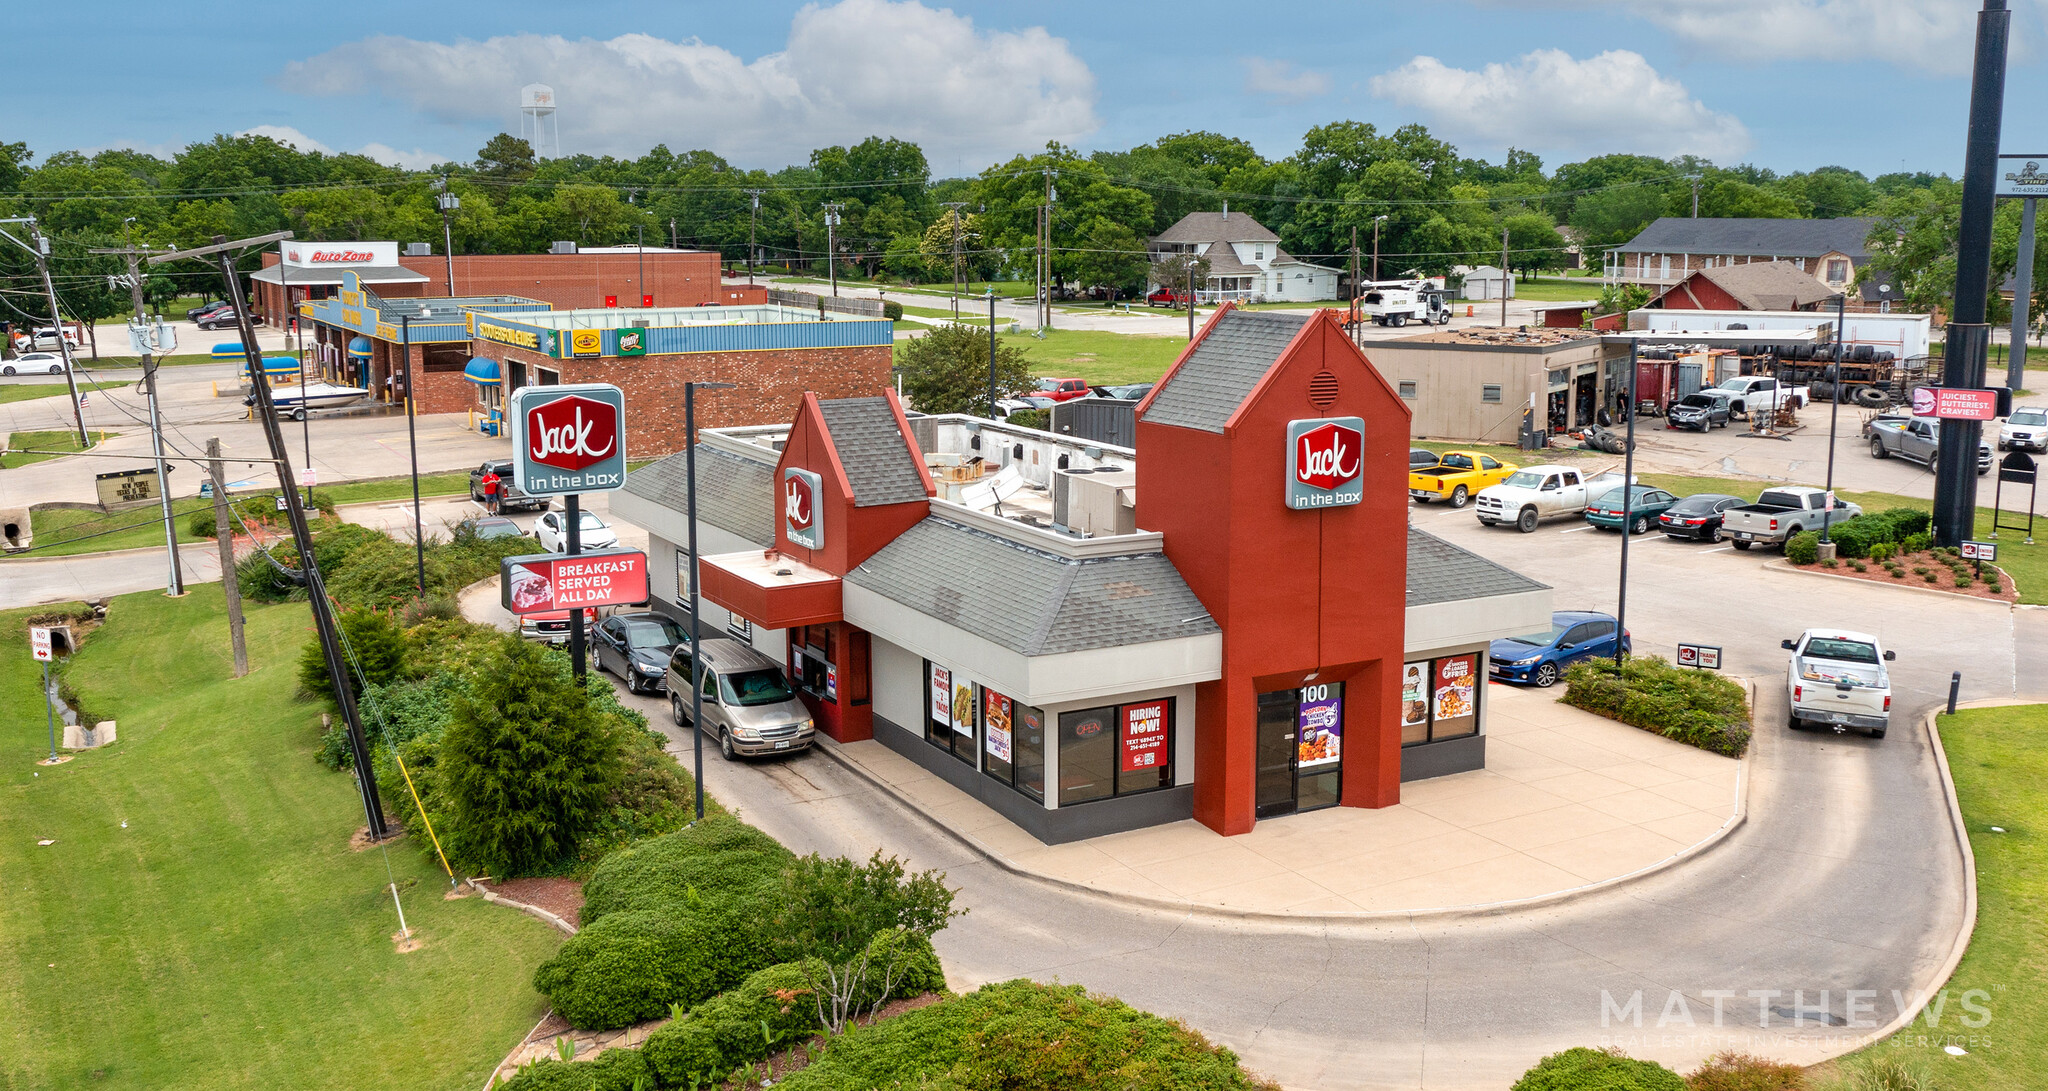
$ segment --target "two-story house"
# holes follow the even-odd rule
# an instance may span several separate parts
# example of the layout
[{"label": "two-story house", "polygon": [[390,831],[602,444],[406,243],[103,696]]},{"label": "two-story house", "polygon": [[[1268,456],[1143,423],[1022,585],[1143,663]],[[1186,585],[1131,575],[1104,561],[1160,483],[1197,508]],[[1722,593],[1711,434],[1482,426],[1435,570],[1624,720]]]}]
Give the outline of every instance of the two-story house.
[{"label": "two-story house", "polygon": [[1871,258],[1865,243],[1875,221],[1870,217],[1847,217],[1828,219],[1723,218],[1664,217],[1653,222],[1629,242],[1606,252],[1602,272],[1609,283],[1635,283],[1661,293],[1699,270],[1756,263],[1788,262],[1835,293],[1854,288],[1857,273]]},{"label": "two-story house", "polygon": [[[1199,302],[1210,303],[1224,301],[1311,301],[1336,299],[1339,291],[1337,268],[1302,261],[1281,249],[1278,236],[1246,214],[1229,212],[1227,204],[1222,212],[1192,212],[1148,242],[1148,252],[1154,264],[1178,254],[1194,254],[1208,259],[1207,281],[1196,289]],[[1178,284],[1154,287],[1184,287]]]}]

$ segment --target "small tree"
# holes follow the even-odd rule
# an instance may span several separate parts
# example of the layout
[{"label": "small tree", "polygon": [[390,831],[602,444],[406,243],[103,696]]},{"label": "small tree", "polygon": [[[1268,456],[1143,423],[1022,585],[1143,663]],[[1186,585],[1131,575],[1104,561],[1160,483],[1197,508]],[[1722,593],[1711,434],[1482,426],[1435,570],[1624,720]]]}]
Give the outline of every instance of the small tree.
[{"label": "small tree", "polygon": [[[940,327],[904,343],[898,351],[898,366],[902,373],[903,390],[918,411],[930,414],[961,413],[985,414],[989,411],[990,376],[988,331],[955,324]],[[1031,389],[1034,382],[1023,351],[1009,345],[997,346],[994,382],[996,398],[1015,396]]]},{"label": "small tree", "polygon": [[[1172,255],[1151,264],[1149,275],[1152,282],[1179,295],[1187,293],[1190,288],[1190,263],[1185,255]],[[1194,257],[1192,263],[1192,283],[1197,288],[1206,283],[1211,265],[1206,257]]]},{"label": "small tree", "polygon": [[785,946],[790,958],[801,966],[817,1005],[820,1022],[835,1034],[861,1013],[863,999],[871,1012],[887,999],[923,944],[908,942],[874,942],[877,937],[890,932],[926,940],[961,912],[953,910],[954,891],[945,886],[942,873],[930,871],[907,876],[901,861],[876,851],[864,866],[846,858],[826,859],[812,853],[786,868],[775,903],[778,908],[772,931]]},{"label": "small tree", "polygon": [[[390,616],[379,610],[344,610],[339,620],[339,629],[344,639],[345,651],[354,653],[349,664],[357,691],[365,685],[383,685],[396,680],[403,672],[407,655],[407,642],[404,634]],[[316,638],[307,643],[302,651],[299,669],[301,689],[310,695],[331,700],[336,696],[321,642]]]},{"label": "small tree", "polygon": [[571,677],[565,657],[507,634],[483,660],[467,691],[454,702],[439,756],[438,774],[452,814],[451,839],[459,856],[495,875],[513,875],[530,872],[564,857],[602,816],[605,801],[619,774],[622,734],[617,720],[594,707],[586,690]]}]

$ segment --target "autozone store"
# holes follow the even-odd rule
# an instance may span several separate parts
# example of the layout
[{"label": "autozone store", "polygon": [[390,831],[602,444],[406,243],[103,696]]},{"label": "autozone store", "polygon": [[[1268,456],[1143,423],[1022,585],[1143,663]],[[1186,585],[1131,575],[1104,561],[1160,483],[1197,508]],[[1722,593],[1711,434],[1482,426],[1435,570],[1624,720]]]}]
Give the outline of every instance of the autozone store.
[{"label": "autozone store", "polygon": [[[1379,807],[1399,802],[1401,782],[1484,766],[1486,646],[1494,638],[1548,627],[1550,589],[1406,525],[1406,407],[1329,316],[1226,310],[1214,319],[1140,408],[1135,449],[1102,446],[971,417],[908,417],[893,398],[806,399],[790,425],[704,430],[696,447],[702,621],[783,660],[825,733],[844,743],[872,739],[908,756],[1049,844],[1192,817],[1225,834],[1247,832],[1257,820],[1329,805]],[[649,530],[655,604],[681,617],[689,604],[685,464],[680,454],[637,470],[612,500],[613,515]]]}]

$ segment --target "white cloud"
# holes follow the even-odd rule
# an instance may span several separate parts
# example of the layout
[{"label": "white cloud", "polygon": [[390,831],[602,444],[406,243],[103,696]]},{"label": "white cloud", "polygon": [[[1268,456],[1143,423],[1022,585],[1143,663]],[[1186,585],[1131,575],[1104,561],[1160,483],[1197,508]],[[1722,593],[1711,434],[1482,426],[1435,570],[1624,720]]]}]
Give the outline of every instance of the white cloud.
[{"label": "white cloud", "polygon": [[439,44],[386,36],[350,43],[286,66],[278,82],[288,89],[318,95],[385,94],[437,120],[515,127],[519,87],[533,81],[554,86],[563,145],[567,151],[636,155],[660,141],[675,149],[708,148],[745,165],[778,166],[802,159],[814,147],[884,134],[919,142],[932,160],[992,161],[1052,140],[1075,141],[1097,128],[1095,76],[1064,42],[1038,27],[1013,32],[978,30],[971,19],[909,0],[846,0],[828,7],[806,6],[795,15],[784,50],[747,61],[720,46],[630,33],[605,41],[525,34]]},{"label": "white cloud", "polygon": [[1240,59],[1245,72],[1243,87],[1246,92],[1271,98],[1277,102],[1295,102],[1329,93],[1332,88],[1332,78],[1326,73],[1310,70],[1296,71],[1292,61],[1253,56]]},{"label": "white cloud", "polygon": [[[354,154],[358,154],[379,162],[409,170],[419,170],[449,161],[450,157],[417,148],[410,151],[403,151],[379,142],[373,142],[352,150]],[[303,152],[330,155],[338,154],[333,147],[309,136],[295,127],[265,124],[240,131],[235,136],[260,136],[267,137]]]},{"label": "white cloud", "polygon": [[[1607,9],[1645,19],[1685,41],[1728,59],[1751,63],[1790,60],[1814,60],[1888,64],[1952,75],[1970,71],[1979,5],[1969,0],[1538,0],[1558,8]],[[2024,56],[2030,43],[2023,18],[2038,24],[2038,15],[2048,11],[2048,1],[2020,0],[2013,24],[2013,55]],[[1528,9],[1531,0],[1481,0],[1494,7]]]},{"label": "white cloud", "polygon": [[1420,56],[1371,80],[1372,94],[1422,113],[1449,136],[1503,146],[1511,145],[1561,154],[1631,152],[1661,156],[1693,153],[1713,159],[1737,159],[1752,143],[1745,127],[1734,116],[1710,110],[1677,81],[1661,75],[1638,53],[1615,49],[1581,61],[1558,49],[1532,51],[1510,64],[1490,64],[1480,71],[1451,68],[1434,57]]}]

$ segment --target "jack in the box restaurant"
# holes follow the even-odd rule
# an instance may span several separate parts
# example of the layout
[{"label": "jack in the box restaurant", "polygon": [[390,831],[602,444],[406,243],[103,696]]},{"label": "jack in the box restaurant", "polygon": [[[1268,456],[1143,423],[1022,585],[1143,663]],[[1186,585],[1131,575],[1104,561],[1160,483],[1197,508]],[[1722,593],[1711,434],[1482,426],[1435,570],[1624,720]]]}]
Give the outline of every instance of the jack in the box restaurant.
[{"label": "jack in the box restaurant", "polygon": [[[1049,844],[1193,817],[1225,835],[1246,832],[1259,820],[1327,806],[1382,807],[1399,802],[1403,782],[1485,766],[1487,646],[1492,639],[1549,627],[1550,588],[1407,525],[1407,407],[1328,313],[1221,311],[1139,406],[1134,448],[1117,448],[968,416],[913,416],[893,396],[835,399],[807,395],[790,424],[701,430],[696,446],[701,622],[782,661],[823,732],[842,742],[872,739],[912,759]],[[648,529],[651,600],[680,619],[690,611],[686,467],[681,453],[634,471],[611,501],[614,516]]]}]

